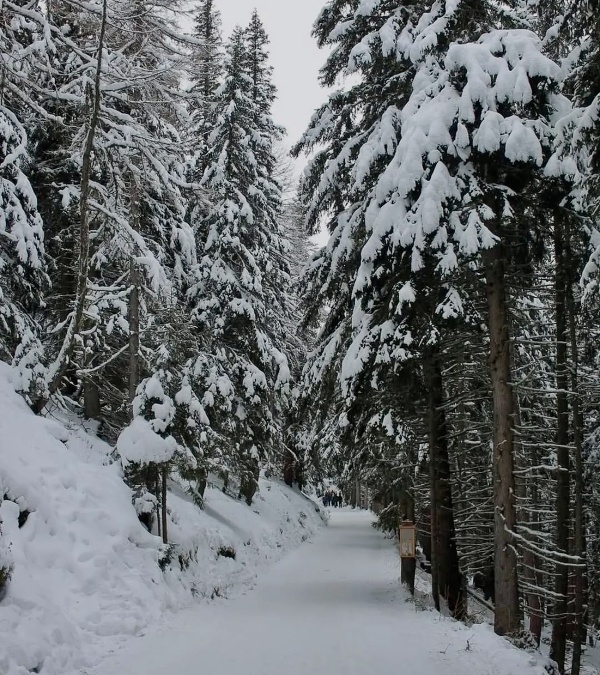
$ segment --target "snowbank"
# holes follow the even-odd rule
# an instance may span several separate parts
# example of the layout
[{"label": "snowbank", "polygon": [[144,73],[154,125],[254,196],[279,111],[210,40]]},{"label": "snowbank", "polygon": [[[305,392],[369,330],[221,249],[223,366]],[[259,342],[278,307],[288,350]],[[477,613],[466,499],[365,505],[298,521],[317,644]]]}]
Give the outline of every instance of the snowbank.
[{"label": "snowbank", "polygon": [[[170,567],[162,572],[157,563],[163,552],[161,542],[140,524],[131,502],[131,490],[122,482],[120,468],[108,460],[112,449],[76,424],[70,425],[33,415],[11,385],[11,370],[0,362],[0,563],[9,558],[14,570],[5,596],[0,601],[0,674],[9,675],[40,672],[44,675],[70,675],[81,672],[134,635],[139,635],[169,612],[210,597],[231,595],[253,583],[260,570],[311,535],[322,523],[313,502],[275,481],[261,480],[260,493],[251,508],[214,489],[207,489],[205,512],[195,507],[183,489],[173,484],[169,499],[170,520],[169,539],[179,546]],[[218,554],[228,549],[235,552],[235,559]]]}]

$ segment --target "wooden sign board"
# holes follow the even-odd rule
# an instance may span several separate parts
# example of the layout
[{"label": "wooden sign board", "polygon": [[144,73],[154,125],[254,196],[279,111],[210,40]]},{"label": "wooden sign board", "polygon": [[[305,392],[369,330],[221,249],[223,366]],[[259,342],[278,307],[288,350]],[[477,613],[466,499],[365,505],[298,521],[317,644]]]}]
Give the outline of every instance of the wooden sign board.
[{"label": "wooden sign board", "polygon": [[399,526],[399,542],[400,558],[414,558],[416,554],[415,552],[416,546],[416,527],[411,523],[405,523]]}]

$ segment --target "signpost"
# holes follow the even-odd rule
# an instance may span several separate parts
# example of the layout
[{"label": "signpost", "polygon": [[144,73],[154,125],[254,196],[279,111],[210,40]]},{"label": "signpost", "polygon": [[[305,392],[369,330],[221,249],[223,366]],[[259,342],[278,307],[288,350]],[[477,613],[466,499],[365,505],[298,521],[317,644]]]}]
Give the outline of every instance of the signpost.
[{"label": "signpost", "polygon": [[399,527],[399,540],[400,558],[415,558],[416,540],[416,526],[410,521],[404,521]]}]

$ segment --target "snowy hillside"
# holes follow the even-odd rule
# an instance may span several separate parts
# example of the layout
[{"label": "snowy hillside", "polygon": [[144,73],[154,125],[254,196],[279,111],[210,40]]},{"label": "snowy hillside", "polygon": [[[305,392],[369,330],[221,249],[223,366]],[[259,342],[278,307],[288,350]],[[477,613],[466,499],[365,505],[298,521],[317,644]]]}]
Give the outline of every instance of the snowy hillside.
[{"label": "snowy hillside", "polygon": [[253,584],[258,571],[310,536],[323,524],[313,502],[275,481],[260,480],[260,492],[251,508],[215,489],[207,489],[205,512],[198,509],[178,486],[172,485],[169,494],[169,538],[177,547],[164,573],[157,563],[166,556],[160,539],[142,527],[132,506],[130,489],[121,480],[119,464],[109,464],[110,446],[85,433],[81,427],[34,416],[12,388],[10,368],[0,363],[0,529],[0,567],[8,558],[13,568],[8,589],[0,604],[0,674],[9,675],[42,672],[46,675],[67,675],[79,672],[135,635],[141,635],[168,612],[216,596],[231,596]]}]

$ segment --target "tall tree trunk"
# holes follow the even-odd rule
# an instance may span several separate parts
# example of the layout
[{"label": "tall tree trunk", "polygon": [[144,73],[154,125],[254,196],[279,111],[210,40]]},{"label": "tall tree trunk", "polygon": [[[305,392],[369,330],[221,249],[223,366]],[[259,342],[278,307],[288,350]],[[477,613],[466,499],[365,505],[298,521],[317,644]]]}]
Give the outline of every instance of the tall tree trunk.
[{"label": "tall tree trunk", "polygon": [[286,485],[292,488],[294,480],[295,456],[289,448],[286,448],[284,453],[283,474],[283,479]]},{"label": "tall tree trunk", "polygon": [[429,400],[430,491],[431,495],[432,559],[432,586],[434,602],[439,612],[440,605],[439,595],[446,600],[451,614],[458,619],[464,618],[465,604],[463,582],[457,554],[449,456],[448,449],[448,436],[446,418],[443,406],[444,402],[443,383],[438,348],[433,346],[427,353],[427,384]]},{"label": "tall tree trunk", "polygon": [[[140,328],[139,305],[139,272],[133,256],[130,261],[130,287],[128,312],[129,330],[129,372],[128,376],[129,398],[129,403],[132,404],[140,378],[139,352],[140,350]],[[133,409],[131,408],[130,416],[133,416]]]},{"label": "tall tree trunk", "polygon": [[[540,645],[544,619],[544,614],[543,607],[539,593],[531,592],[527,593],[527,601],[529,612],[529,631],[534,637],[538,646]],[[537,564],[536,557],[531,550],[525,550],[523,554],[524,573],[526,581],[532,586],[539,588],[543,587],[542,571],[538,569]],[[532,509],[531,517],[527,521],[527,525],[531,530],[540,531],[540,517],[539,512],[540,502],[538,484],[535,478],[531,482],[531,491],[529,497]],[[538,452],[536,448],[532,448],[531,464],[535,467],[538,463]]]},{"label": "tall tree trunk", "polygon": [[208,472],[204,469],[198,472],[196,482],[196,490],[203,503],[205,491],[207,486],[208,478]]},{"label": "tall tree trunk", "polygon": [[[415,586],[416,562],[416,557],[411,558],[401,558],[401,583],[406,586],[410,594],[414,596]],[[415,516],[414,499],[412,493],[407,489],[403,489],[401,497],[401,512],[405,520],[415,523]]]},{"label": "tall tree trunk", "polygon": [[156,508],[157,528],[157,534],[160,538],[162,535],[162,526],[161,505],[162,501],[159,501],[158,497],[161,495],[161,483],[160,468],[158,464],[156,464],[155,467],[156,468],[154,480],[154,493],[157,498]]},{"label": "tall tree trunk", "polygon": [[[554,229],[555,264],[556,268],[555,279],[556,362],[557,416],[556,452],[557,456],[556,515],[556,547],[561,553],[568,554],[569,534],[570,482],[569,433],[567,339],[567,322],[566,289],[568,280],[565,266],[562,224],[557,218]],[[566,652],[568,613],[568,592],[569,566],[562,560],[556,563],[554,589],[556,597],[553,607],[553,625],[550,656],[557,663],[560,673],[564,673]]]},{"label": "tall tree trunk", "polygon": [[[527,472],[529,466],[537,466],[537,450],[534,446],[529,453],[525,453],[519,435],[522,429],[522,423],[519,396],[515,393],[514,401],[515,405],[515,428],[517,432],[515,438],[515,463],[521,474],[521,480],[516,480],[518,500],[521,505],[519,513],[519,520],[531,530],[539,531],[539,494],[537,481],[533,480],[529,486]],[[543,622],[542,610],[539,593],[529,590],[525,593],[526,611],[529,622],[529,631],[534,637],[538,646],[540,645]],[[524,547],[523,556],[523,575],[524,579],[530,587],[541,587],[540,575],[536,567],[536,557],[531,549]],[[511,363],[514,370],[514,353],[511,348]]]},{"label": "tall tree trunk", "polygon": [[169,471],[166,462],[161,468],[161,506],[162,528],[162,539],[164,544],[168,544],[167,510],[167,487],[168,475]]},{"label": "tall tree trunk", "polygon": [[490,337],[490,366],[493,397],[493,464],[495,527],[494,583],[495,587],[495,618],[494,629],[497,634],[502,635],[513,633],[519,629],[519,604],[516,554],[511,541],[511,533],[516,527],[514,465],[514,395],[511,382],[508,311],[506,298],[504,252],[502,244],[498,244],[484,252],[486,291],[488,307],[488,325]]},{"label": "tall tree trunk", "polygon": [[89,208],[92,165],[92,159],[95,137],[100,115],[101,98],[102,60],[107,21],[107,0],[103,0],[101,23],[98,42],[98,53],[94,87],[91,97],[92,106],[88,130],[82,157],[82,168],[80,190],[80,220],[78,266],[74,305],[61,348],[54,362],[49,369],[48,393],[34,401],[32,408],[36,413],[40,413],[54,394],[60,389],[63,378],[71,366],[71,360],[83,319],[86,299],[89,271],[90,246],[89,237]]},{"label": "tall tree trunk", "polygon": [[100,397],[100,390],[95,379],[86,375],[84,378],[84,415],[85,419],[99,419],[101,410]]},{"label": "tall tree trunk", "polygon": [[576,330],[576,306],[573,295],[573,284],[570,272],[573,262],[570,243],[570,233],[567,228],[566,255],[566,263],[568,267],[568,282],[566,286],[566,296],[569,327],[569,338],[571,354],[571,364],[572,420],[574,441],[575,479],[575,497],[574,554],[579,558],[578,563],[574,570],[574,584],[575,588],[574,609],[573,651],[570,675],[580,675],[582,647],[585,642],[585,624],[584,609],[586,604],[585,599],[585,557],[584,502],[584,471],[582,454],[583,438],[583,419],[580,402],[578,370],[579,366],[578,349]]},{"label": "tall tree trunk", "polygon": [[[128,343],[129,371],[128,378],[129,402],[131,407],[140,379],[140,293],[141,281],[140,272],[136,260],[135,250],[131,251],[129,278],[130,287],[128,312],[129,330]],[[139,234],[141,227],[141,199],[139,183],[141,166],[140,158],[138,154],[134,152],[131,162],[130,183],[130,209],[129,218],[131,229]],[[146,12],[142,0],[136,0],[136,7],[135,34],[131,49],[133,54],[137,54],[142,48],[144,29],[142,18]],[[136,107],[141,99],[141,93],[135,85],[131,90],[130,97],[132,108],[132,115],[136,115]],[[130,413],[133,418],[132,407]]]},{"label": "tall tree trunk", "polygon": [[351,504],[352,508],[356,508],[359,504],[360,483],[358,477],[355,477],[352,484],[351,497]]}]

